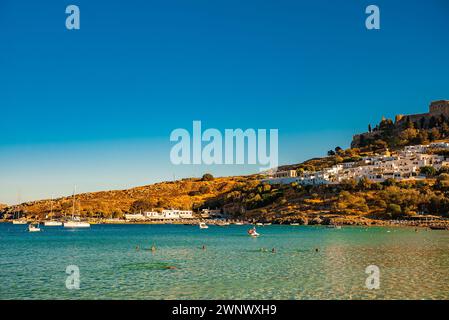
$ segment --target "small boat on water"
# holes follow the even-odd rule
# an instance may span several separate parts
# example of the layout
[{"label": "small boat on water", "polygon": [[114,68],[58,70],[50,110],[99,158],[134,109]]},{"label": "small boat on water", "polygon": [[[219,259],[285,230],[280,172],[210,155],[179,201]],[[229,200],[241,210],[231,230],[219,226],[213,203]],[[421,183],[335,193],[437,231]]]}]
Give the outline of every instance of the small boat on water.
[{"label": "small boat on water", "polygon": [[49,221],[44,221],[44,226],[62,226],[63,224],[62,222],[53,220],[47,220]]},{"label": "small boat on water", "polygon": [[[13,215],[13,218],[12,223],[15,225],[23,225],[28,224],[28,221],[26,219],[22,218],[20,212],[21,212],[20,207],[20,205],[16,205],[15,207],[15,211]],[[20,204],[20,195],[19,193],[18,201]]]},{"label": "small boat on water", "polygon": [[207,223],[201,222],[199,224],[199,228],[202,229],[208,229],[209,227],[205,224]]},{"label": "small boat on water", "polygon": [[35,225],[37,224],[30,224],[28,227],[28,231],[31,232],[39,232],[42,230],[39,228],[39,224]]},{"label": "small boat on water", "polygon": [[235,222],[235,225],[242,225],[245,223],[241,222]]},{"label": "small boat on water", "polygon": [[64,222],[63,226],[66,228],[88,228],[91,226],[90,223],[81,221],[73,220],[65,222]]},{"label": "small boat on water", "polygon": [[342,227],[338,225],[328,225],[327,228],[336,229],[341,229]]},{"label": "small boat on water", "polygon": [[[62,222],[50,219],[51,220],[48,220],[44,221],[44,226],[62,226],[63,224]],[[53,198],[52,198],[50,203],[51,205],[50,213],[50,217],[54,216],[53,215]],[[48,216],[48,214],[46,217],[47,220]]]},{"label": "small boat on water", "polygon": [[24,225],[28,223],[27,220],[21,219],[16,219],[12,221],[13,224],[18,225]]},{"label": "small boat on water", "polygon": [[248,235],[250,235],[252,237],[257,237],[261,235],[257,232],[256,227],[254,227],[252,228],[247,231]]},{"label": "small boat on water", "polygon": [[299,223],[290,223],[291,226],[299,226]]},{"label": "small boat on water", "polygon": [[75,198],[76,190],[75,188],[73,195],[72,212],[72,216],[71,220],[64,222],[63,226],[66,228],[88,228],[91,226],[89,222],[87,222],[81,221],[79,217],[75,217],[74,215],[75,211]]},{"label": "small boat on water", "polygon": [[265,223],[263,225],[265,226],[269,226],[273,224],[271,223]]},{"label": "small boat on water", "polygon": [[263,226],[263,223],[256,223],[257,226]]}]

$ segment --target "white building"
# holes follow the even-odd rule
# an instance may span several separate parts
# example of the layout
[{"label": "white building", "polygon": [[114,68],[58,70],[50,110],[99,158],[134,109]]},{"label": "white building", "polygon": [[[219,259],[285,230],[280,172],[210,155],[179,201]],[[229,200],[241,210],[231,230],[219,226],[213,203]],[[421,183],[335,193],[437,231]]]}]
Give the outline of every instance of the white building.
[{"label": "white building", "polygon": [[184,219],[193,218],[193,212],[189,210],[180,210],[168,209],[162,211],[163,219],[180,219],[180,218]]},{"label": "white building", "polygon": [[439,148],[448,149],[449,147],[449,143],[445,142],[435,142],[437,143],[432,143],[431,142],[430,147],[435,148]]}]

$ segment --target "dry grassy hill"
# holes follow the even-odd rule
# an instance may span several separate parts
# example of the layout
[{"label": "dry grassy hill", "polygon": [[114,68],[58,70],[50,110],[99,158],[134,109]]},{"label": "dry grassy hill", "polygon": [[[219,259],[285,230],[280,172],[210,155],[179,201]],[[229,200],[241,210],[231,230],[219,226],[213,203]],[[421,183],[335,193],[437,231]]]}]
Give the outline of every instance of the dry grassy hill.
[{"label": "dry grassy hill", "polygon": [[[86,193],[76,195],[75,208],[76,212],[82,216],[95,217],[119,217],[128,212],[139,212],[139,210],[160,210],[166,208],[188,209],[199,208],[207,201],[218,197],[234,189],[247,184],[251,180],[257,181],[254,175],[246,177],[233,177],[215,178],[209,181],[196,178],[192,178],[171,182],[164,182],[123,190],[117,190]],[[26,214],[27,217],[36,218],[42,218],[47,215],[56,217],[71,214],[73,203],[73,196],[68,196],[51,201],[50,199],[29,202],[21,204],[19,210]],[[9,213],[14,211],[15,207],[8,207],[4,212]]]}]

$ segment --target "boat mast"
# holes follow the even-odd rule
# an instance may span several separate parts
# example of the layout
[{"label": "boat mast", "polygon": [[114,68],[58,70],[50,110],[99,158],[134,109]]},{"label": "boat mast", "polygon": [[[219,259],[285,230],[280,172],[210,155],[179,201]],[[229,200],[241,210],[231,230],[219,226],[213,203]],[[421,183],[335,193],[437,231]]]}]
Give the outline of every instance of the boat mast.
[{"label": "boat mast", "polygon": [[52,220],[53,213],[52,215],[53,205],[53,195],[51,198],[51,207],[50,216],[52,217],[50,217]]},{"label": "boat mast", "polygon": [[74,218],[75,204],[75,200],[76,186],[74,187],[73,196],[72,211],[72,221]]}]

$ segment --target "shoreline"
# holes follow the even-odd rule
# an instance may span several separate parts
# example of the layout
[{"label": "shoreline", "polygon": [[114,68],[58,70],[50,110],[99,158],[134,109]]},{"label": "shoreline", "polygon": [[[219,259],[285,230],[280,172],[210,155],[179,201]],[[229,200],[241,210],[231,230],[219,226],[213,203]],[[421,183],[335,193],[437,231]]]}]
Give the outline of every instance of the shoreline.
[{"label": "shoreline", "polygon": [[[329,226],[333,225],[338,226],[382,227],[409,227],[433,229],[449,230],[449,220],[432,220],[428,221],[412,220],[381,220],[362,218],[353,219],[355,217],[340,217],[336,218],[332,218],[320,219],[323,221],[317,221],[313,219],[309,222],[296,224],[291,226]],[[143,221],[109,220],[100,219],[98,220],[88,220],[86,221],[93,225],[182,225],[197,226],[201,221],[209,225],[225,227],[231,225],[236,225],[251,226],[261,222],[254,222],[238,220],[199,219],[182,219],[174,221]],[[293,223],[297,223],[298,222],[274,221],[272,222],[266,222],[257,227],[263,227],[271,225],[289,226]],[[43,224],[42,220],[27,220],[27,223],[39,223]],[[12,220],[0,220],[0,223],[12,223]]]}]

